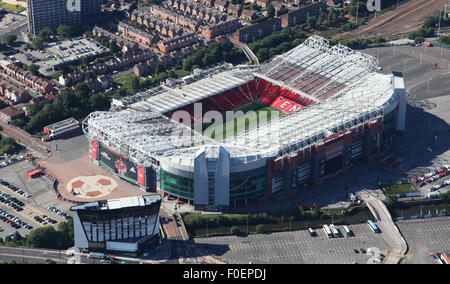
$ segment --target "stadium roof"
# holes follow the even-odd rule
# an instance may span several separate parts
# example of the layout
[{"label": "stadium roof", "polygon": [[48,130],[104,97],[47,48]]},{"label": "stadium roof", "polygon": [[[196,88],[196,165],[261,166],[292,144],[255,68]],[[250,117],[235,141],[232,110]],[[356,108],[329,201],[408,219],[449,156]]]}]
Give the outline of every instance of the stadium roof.
[{"label": "stadium roof", "polygon": [[[223,146],[230,154],[231,164],[248,163],[267,158],[288,155],[313,144],[322,143],[324,139],[333,134],[382,117],[384,111],[391,108],[397,97],[393,87],[394,76],[375,73],[379,63],[374,57],[354,51],[342,45],[330,46],[325,39],[313,35],[297,47],[260,66],[233,66],[229,64],[217,66],[194,74],[177,82],[173,82],[124,99],[118,103],[125,111],[95,112],[88,116],[83,125],[83,129],[90,138],[99,140],[141,165],[149,165],[152,158],[159,160],[165,160],[191,167],[196,153],[201,147],[212,147]],[[257,76],[317,102],[303,109],[227,138],[219,142],[195,132],[183,124],[167,119],[162,113],[187,105],[253,80]],[[312,91],[307,84],[300,84],[313,77],[320,82]],[[182,132],[193,135],[182,136]]]},{"label": "stadium roof", "polygon": [[139,93],[131,97],[117,100],[121,106],[126,106],[131,109],[139,111],[147,111],[165,113],[193,103],[201,100],[204,98],[212,96],[241,85],[254,79],[252,71],[259,67],[251,66],[246,66],[234,67],[230,64],[223,64],[206,70],[196,70],[193,75],[187,76],[178,81],[170,81],[166,84],[154,89]]}]

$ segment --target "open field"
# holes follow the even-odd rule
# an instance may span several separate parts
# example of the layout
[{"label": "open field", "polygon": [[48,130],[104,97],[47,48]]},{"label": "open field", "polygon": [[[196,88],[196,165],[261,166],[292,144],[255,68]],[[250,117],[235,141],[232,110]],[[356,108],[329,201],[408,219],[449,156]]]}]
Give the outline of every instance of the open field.
[{"label": "open field", "polygon": [[[222,113],[222,122],[224,123],[214,121],[210,123],[203,123],[202,128],[204,136],[205,135],[219,141],[223,139],[241,132],[255,127],[262,123],[266,123],[273,119],[276,119],[275,115],[279,117],[284,116],[280,111],[276,110],[265,104],[260,102],[255,102],[237,108],[229,112],[234,115],[231,118],[227,113]],[[222,136],[219,135],[222,130]]]},{"label": "open field", "polygon": [[23,10],[27,9],[19,5],[10,4],[0,1],[0,8],[2,8],[8,11],[13,12],[19,13],[20,12],[25,11]]}]

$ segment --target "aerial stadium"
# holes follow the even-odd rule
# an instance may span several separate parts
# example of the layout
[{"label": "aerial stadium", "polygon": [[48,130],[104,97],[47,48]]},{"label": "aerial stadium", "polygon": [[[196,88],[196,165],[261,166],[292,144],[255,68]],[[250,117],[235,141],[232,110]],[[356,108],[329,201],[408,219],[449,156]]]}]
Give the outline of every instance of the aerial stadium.
[{"label": "aerial stadium", "polygon": [[111,111],[91,113],[83,123],[83,129],[90,142],[90,156],[93,162],[148,191],[157,191],[189,203],[200,209],[236,207],[273,198],[295,195],[305,184],[319,184],[332,177],[346,172],[359,161],[371,161],[383,146],[405,130],[406,101],[402,74],[396,72],[386,75],[377,73],[378,63],[376,58],[350,49],[339,44],[332,47],[324,37],[312,36],[293,49],[261,65],[233,65],[225,63],[203,70],[196,69],[192,74],[181,79],[170,79],[159,86],[131,96],[113,100]]}]

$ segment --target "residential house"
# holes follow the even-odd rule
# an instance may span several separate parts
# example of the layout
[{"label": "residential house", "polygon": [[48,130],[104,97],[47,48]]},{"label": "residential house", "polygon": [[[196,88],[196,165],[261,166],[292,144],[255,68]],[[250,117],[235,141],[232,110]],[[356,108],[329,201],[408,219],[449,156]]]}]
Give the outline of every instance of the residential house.
[{"label": "residential house", "polygon": [[317,2],[290,12],[281,16],[282,22],[282,27],[284,27],[296,25],[300,24],[305,23],[308,18],[312,16],[317,16],[321,14],[322,13],[327,13],[327,4],[324,2]]},{"label": "residential house", "polygon": [[243,10],[241,5],[237,4],[239,5],[230,4],[228,7],[228,13],[237,18],[239,18],[241,16],[242,10]]},{"label": "residential house", "polygon": [[281,30],[281,18],[273,18],[268,20],[244,27],[240,29],[233,34],[233,39],[246,43],[253,41],[256,39],[263,37],[270,34],[274,31]]},{"label": "residential house", "polygon": [[246,21],[254,20],[258,17],[257,16],[256,12],[252,10],[248,10],[244,9],[241,13],[241,14],[240,18]]},{"label": "residential house", "polygon": [[228,1],[224,0],[215,0],[214,5],[215,8],[222,12],[227,12],[227,9],[230,3]]}]

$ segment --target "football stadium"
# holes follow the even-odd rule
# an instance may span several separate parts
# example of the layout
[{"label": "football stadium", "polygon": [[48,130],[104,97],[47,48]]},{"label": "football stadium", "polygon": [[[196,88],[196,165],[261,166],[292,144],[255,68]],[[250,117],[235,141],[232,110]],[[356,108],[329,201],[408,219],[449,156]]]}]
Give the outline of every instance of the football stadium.
[{"label": "football stadium", "polygon": [[306,184],[319,184],[332,177],[346,172],[359,161],[369,161],[375,158],[383,146],[405,130],[406,101],[402,74],[395,72],[388,75],[377,73],[378,63],[376,58],[350,49],[339,44],[332,47],[324,37],[312,36],[293,49],[261,65],[233,65],[225,63],[204,70],[196,69],[191,75],[178,79],[169,79],[159,86],[131,96],[113,100],[111,111],[91,113],[83,123],[83,130],[89,139],[91,160],[116,175],[149,191],[157,191],[191,204],[200,209],[236,207],[273,198],[283,198],[297,194]]}]

